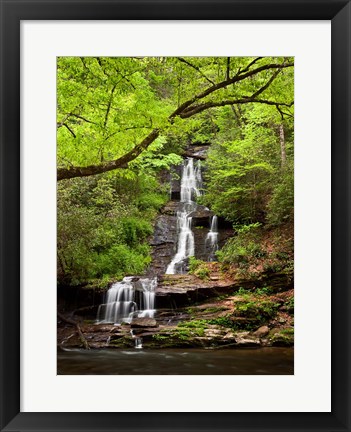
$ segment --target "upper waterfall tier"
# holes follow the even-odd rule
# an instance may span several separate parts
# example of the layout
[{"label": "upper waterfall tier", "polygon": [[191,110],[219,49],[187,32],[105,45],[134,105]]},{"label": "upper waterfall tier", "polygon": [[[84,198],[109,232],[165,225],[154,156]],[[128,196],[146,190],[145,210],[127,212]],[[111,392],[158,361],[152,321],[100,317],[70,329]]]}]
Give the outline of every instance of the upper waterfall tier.
[{"label": "upper waterfall tier", "polygon": [[183,165],[181,180],[180,200],[177,212],[177,230],[178,234],[177,243],[177,251],[167,268],[166,273],[169,274],[182,273],[185,271],[186,259],[194,255],[195,249],[194,234],[192,230],[192,220],[191,213],[195,211],[197,207],[195,200],[197,196],[201,195],[202,181],[200,160],[194,165],[194,158],[188,158],[184,160]]},{"label": "upper waterfall tier", "polygon": [[201,171],[201,164],[199,160],[194,167],[194,158],[188,158],[183,162],[183,167],[181,181],[180,201],[184,203],[190,203],[195,204],[195,200],[197,196],[201,195],[202,180]]}]

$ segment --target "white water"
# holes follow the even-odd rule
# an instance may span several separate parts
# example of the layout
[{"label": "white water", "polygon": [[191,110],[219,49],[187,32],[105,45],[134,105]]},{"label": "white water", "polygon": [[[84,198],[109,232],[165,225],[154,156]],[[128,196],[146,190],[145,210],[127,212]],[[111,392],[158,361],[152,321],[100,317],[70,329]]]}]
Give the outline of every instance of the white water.
[{"label": "white water", "polygon": [[215,258],[215,253],[218,249],[218,219],[216,215],[215,214],[212,218],[211,222],[211,226],[210,230],[207,235],[205,240],[206,248],[208,247],[210,253],[209,257],[209,261],[213,261]]},{"label": "white water", "polygon": [[142,343],[142,338],[136,338],[135,341],[135,348],[137,349],[141,349],[143,348]]},{"label": "white water", "polygon": [[136,349],[142,349],[143,347],[142,342],[142,338],[137,338],[139,337],[135,336],[133,331],[131,328],[130,333],[131,335],[134,340],[134,344]]},{"label": "white water", "polygon": [[171,262],[167,267],[166,274],[183,273],[184,261],[195,253],[194,235],[192,231],[192,219],[190,215],[196,208],[197,204],[194,200],[197,196],[201,195],[202,180],[201,173],[201,165],[199,160],[194,167],[194,158],[187,158],[183,163],[183,167],[181,179],[180,202],[180,210],[177,211],[177,229],[178,233],[177,244],[177,251]]},{"label": "white water", "polygon": [[201,168],[201,164],[199,160],[194,168],[194,158],[187,158],[183,163],[183,167],[181,181],[181,191],[180,195],[181,197],[180,201],[186,203],[192,203],[196,205],[193,199],[201,194],[200,189],[202,185]]},{"label": "white water", "polygon": [[125,277],[122,281],[113,284],[106,294],[105,302],[99,306],[97,317],[97,321],[101,323],[112,323],[119,324],[122,322],[131,322],[133,317],[144,317],[153,318],[155,310],[154,308],[155,300],[155,290],[157,286],[157,278],[142,278],[138,279],[131,277]]},{"label": "white water", "polygon": [[137,316],[140,318],[148,317],[153,319],[155,311],[154,307],[155,303],[155,290],[157,286],[157,277],[153,278],[142,278],[138,281],[141,285],[142,292],[141,305],[140,309]]}]

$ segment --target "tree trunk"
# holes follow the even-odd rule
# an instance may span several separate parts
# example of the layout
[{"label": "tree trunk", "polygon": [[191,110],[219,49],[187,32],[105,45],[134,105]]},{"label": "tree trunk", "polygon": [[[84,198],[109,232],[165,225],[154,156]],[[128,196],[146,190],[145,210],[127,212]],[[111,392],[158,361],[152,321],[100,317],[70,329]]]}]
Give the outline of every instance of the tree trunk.
[{"label": "tree trunk", "polygon": [[281,164],[282,170],[286,164],[286,153],[285,136],[283,124],[280,124],[279,127],[280,146],[281,150]]}]

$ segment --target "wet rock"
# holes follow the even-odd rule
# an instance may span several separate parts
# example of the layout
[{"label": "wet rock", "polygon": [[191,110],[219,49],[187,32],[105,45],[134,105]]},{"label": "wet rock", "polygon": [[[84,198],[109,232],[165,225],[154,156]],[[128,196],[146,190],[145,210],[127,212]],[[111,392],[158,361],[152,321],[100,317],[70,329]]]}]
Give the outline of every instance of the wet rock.
[{"label": "wet rock", "polygon": [[266,338],[260,340],[261,342],[261,346],[264,347],[271,346],[271,344],[269,340],[270,339],[264,339]]},{"label": "wet rock", "polygon": [[84,327],[86,331],[89,331],[99,333],[99,332],[106,333],[118,332],[119,330],[119,328],[118,327],[113,325],[114,324],[97,324],[93,326]]},{"label": "wet rock", "polygon": [[177,218],[173,215],[159,215],[156,221],[153,238],[151,239],[150,243],[152,247],[152,261],[147,274],[151,276],[159,275],[165,273],[167,267],[175,253],[177,237]]},{"label": "wet rock", "polygon": [[215,337],[222,336],[223,334],[223,330],[215,329],[206,329],[205,332],[206,336],[209,337]]},{"label": "wet rock", "polygon": [[262,326],[256,330],[253,334],[255,337],[262,338],[268,334],[270,330],[269,330],[268,326]]},{"label": "wet rock", "polygon": [[175,216],[161,215],[157,218],[154,230],[154,235],[150,243],[153,247],[154,246],[166,243],[170,243],[174,244],[176,240],[177,221]]},{"label": "wet rock", "polygon": [[210,146],[209,144],[205,144],[191,143],[184,152],[184,156],[188,157],[192,157],[196,159],[202,160],[206,158],[207,152]]},{"label": "wet rock", "polygon": [[192,218],[192,226],[194,227],[198,226],[202,226],[210,229],[211,219],[214,214],[211,210],[206,207],[201,205],[197,205],[196,210],[195,210],[189,214]]},{"label": "wet rock", "polygon": [[256,347],[260,345],[260,341],[259,339],[249,335],[248,332],[244,332],[240,333],[237,333],[235,339],[236,342],[238,346],[245,347]]},{"label": "wet rock", "polygon": [[276,334],[279,333],[280,333],[281,329],[279,328],[275,328],[271,329],[269,333],[269,337],[271,337]]},{"label": "wet rock", "polygon": [[131,324],[132,329],[133,328],[138,328],[143,327],[141,328],[152,327],[157,327],[158,325],[155,319],[151,318],[134,318]]},{"label": "wet rock", "polygon": [[164,275],[159,281],[158,287],[156,289],[156,308],[172,308],[175,304],[178,308],[190,305],[196,302],[202,301],[212,297],[216,297],[222,294],[230,292],[235,285],[233,281],[227,280],[208,281],[199,279],[193,275]]},{"label": "wet rock", "polygon": [[294,330],[291,326],[287,328],[276,329],[272,329],[276,331],[271,331],[269,335],[270,339],[270,342],[272,346],[292,346],[294,343]]},{"label": "wet rock", "polygon": [[73,316],[74,314],[89,319],[95,319],[99,305],[103,302],[105,292],[107,288],[103,289],[90,286],[58,286],[57,293],[58,310],[65,315],[68,315],[69,311]]},{"label": "wet rock", "polygon": [[115,336],[111,337],[111,338],[108,345],[109,348],[131,348],[135,346],[135,340],[130,335],[127,335],[123,336]]},{"label": "wet rock", "polygon": [[161,214],[166,215],[174,216],[177,210],[179,203],[179,201],[172,201],[174,200],[170,201],[161,209]]}]

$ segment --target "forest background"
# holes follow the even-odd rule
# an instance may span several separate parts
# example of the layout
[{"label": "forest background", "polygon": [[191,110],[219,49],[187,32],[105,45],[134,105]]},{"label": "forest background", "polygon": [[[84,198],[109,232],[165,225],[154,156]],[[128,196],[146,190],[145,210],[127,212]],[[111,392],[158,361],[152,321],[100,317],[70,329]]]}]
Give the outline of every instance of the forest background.
[{"label": "forest background", "polygon": [[280,57],[232,58],[217,57],[137,58],[62,57],[57,61],[58,222],[58,282],[63,285],[104,284],[128,274],[141,274],[151,262],[151,249],[148,240],[153,231],[153,224],[159,210],[168,200],[169,185],[160,182],[160,173],[180,163],[190,144],[210,144],[205,166],[206,189],[200,201],[233,225],[236,234],[217,255],[225,271],[253,272],[263,265],[268,269],[293,271],[293,184],[294,76],[293,59]]}]

